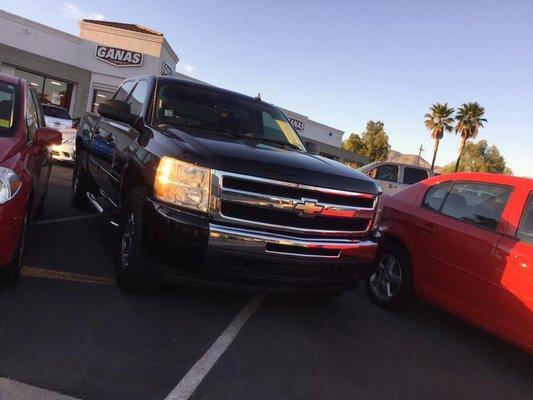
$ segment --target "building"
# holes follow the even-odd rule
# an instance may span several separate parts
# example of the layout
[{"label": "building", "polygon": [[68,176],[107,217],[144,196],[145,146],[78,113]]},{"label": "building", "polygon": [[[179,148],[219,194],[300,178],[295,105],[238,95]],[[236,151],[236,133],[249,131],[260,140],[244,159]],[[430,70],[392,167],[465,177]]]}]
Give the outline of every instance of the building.
[{"label": "building", "polygon": [[101,100],[110,97],[125,78],[143,74],[173,73],[179,59],[162,34],[153,30],[137,25],[100,21],[84,20],[80,22],[80,36],[75,36],[4,11],[0,11],[0,72],[23,77],[33,85],[43,101],[66,107],[74,117],[78,117],[88,110],[93,110]]},{"label": "building", "polygon": [[342,149],[342,140],[344,132],[340,130],[312,120],[305,116],[278,106],[283,112],[297,132],[307,141],[311,141],[318,145],[320,151],[320,155],[338,161],[355,166],[360,166],[371,162],[367,157]]},{"label": "building", "polygon": [[[174,75],[186,79],[197,80],[175,72],[179,58],[162,33],[134,24],[94,20],[80,20],[80,35],[76,36],[4,11],[0,10],[0,72],[25,78],[36,90],[42,101],[65,107],[75,119],[87,111],[95,111],[98,105],[103,99],[110,98],[123,80],[130,77],[146,74]],[[353,153],[347,152],[340,148],[343,132],[339,130],[314,121],[305,116],[289,110],[283,110],[296,130],[305,138],[318,144],[321,155],[351,164],[364,164],[368,160]]]}]

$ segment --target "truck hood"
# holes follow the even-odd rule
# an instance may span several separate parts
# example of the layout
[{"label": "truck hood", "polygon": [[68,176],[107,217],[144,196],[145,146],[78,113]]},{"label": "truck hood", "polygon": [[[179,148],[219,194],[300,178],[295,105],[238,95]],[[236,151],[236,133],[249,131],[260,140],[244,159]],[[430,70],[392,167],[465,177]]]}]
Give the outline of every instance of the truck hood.
[{"label": "truck hood", "polygon": [[185,152],[190,160],[200,165],[217,170],[256,176],[271,179],[347,191],[377,194],[381,193],[378,186],[371,178],[339,162],[323,157],[304,152],[283,149],[270,144],[253,140],[241,140],[219,133],[199,132],[189,133],[173,128],[165,129],[166,134],[171,134],[182,149],[181,156]]}]

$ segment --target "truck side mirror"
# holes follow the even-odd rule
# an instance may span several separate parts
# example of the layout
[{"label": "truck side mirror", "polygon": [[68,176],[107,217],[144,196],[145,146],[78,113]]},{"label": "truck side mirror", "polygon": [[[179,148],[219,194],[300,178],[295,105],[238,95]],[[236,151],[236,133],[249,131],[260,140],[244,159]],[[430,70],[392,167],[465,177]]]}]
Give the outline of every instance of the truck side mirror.
[{"label": "truck side mirror", "polygon": [[305,146],[307,150],[308,153],[315,155],[319,155],[319,148],[317,144],[313,142],[305,142]]},{"label": "truck side mirror", "polygon": [[138,118],[138,116],[132,114],[130,105],[123,101],[112,99],[106,99],[101,102],[98,107],[98,114],[103,117],[118,121],[125,123],[129,125],[133,125]]}]

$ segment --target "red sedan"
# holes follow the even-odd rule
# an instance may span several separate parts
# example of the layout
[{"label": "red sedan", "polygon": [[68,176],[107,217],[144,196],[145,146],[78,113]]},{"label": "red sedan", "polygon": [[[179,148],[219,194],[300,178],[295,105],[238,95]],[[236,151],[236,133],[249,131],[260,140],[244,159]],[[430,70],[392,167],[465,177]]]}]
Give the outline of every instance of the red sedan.
[{"label": "red sedan", "polygon": [[0,74],[0,282],[14,283],[20,275],[21,263],[24,244],[24,239],[28,221],[43,211],[51,165],[51,154],[47,146],[61,143],[61,133],[55,130],[46,128],[41,105],[35,92],[25,80]]},{"label": "red sedan", "polygon": [[416,184],[392,196],[384,197],[378,211],[378,228],[386,238],[382,256],[375,273],[367,281],[367,291],[374,302],[385,308],[400,308],[410,305],[416,294],[468,321],[533,353],[533,180],[524,178],[482,173],[458,173],[434,177]]}]

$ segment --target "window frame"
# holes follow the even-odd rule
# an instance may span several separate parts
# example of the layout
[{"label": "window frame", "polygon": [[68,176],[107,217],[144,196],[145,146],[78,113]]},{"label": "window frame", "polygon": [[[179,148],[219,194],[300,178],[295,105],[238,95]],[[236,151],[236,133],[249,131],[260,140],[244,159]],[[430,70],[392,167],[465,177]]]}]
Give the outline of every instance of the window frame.
[{"label": "window frame", "polygon": [[[518,237],[518,235],[526,216],[526,210],[531,202],[533,206],[533,190],[528,192],[528,194],[519,218],[518,223],[515,234],[513,237],[516,240],[525,244],[533,246],[533,241],[530,242]],[[533,211],[533,207],[532,207],[532,211]]]},{"label": "window frame", "polygon": [[[27,84],[34,90],[37,97],[39,103],[43,103],[44,91],[46,84],[47,80],[52,80],[60,82],[66,84],[66,89],[65,94],[66,96],[65,105],[57,104],[49,102],[50,104],[55,105],[65,108],[70,112],[72,104],[72,97],[74,90],[74,83],[73,83],[62,78],[58,78],[38,72],[22,68],[15,67],[15,74],[18,78],[26,80]],[[30,81],[25,77],[21,77],[17,75],[17,71],[19,71],[26,74],[30,74],[40,78],[42,78],[42,87],[40,91],[38,91],[32,86]]]},{"label": "window frame", "polygon": [[[414,166],[409,166],[405,165],[402,169],[402,174],[401,183],[407,185],[413,185],[426,179],[430,178],[429,173],[429,171],[423,168]],[[406,170],[409,169],[417,171],[421,171],[425,173],[426,175],[427,176],[423,179],[412,183],[409,183],[405,182],[405,178]]]},{"label": "window frame", "polygon": [[9,83],[2,81],[5,85],[9,85],[13,86],[14,94],[14,100],[13,98],[14,106],[14,116],[13,123],[11,127],[4,130],[6,135],[0,135],[0,137],[13,137],[18,131],[21,117],[24,117],[24,126],[25,124],[25,104],[24,85],[22,85],[20,80],[16,83]]},{"label": "window frame", "polygon": [[146,88],[142,106],[139,115],[136,116],[141,117],[142,117],[146,114],[147,106],[150,102],[150,85],[148,80],[143,78],[136,80],[132,89],[124,101],[128,104],[129,104],[131,109],[131,107],[130,100],[133,94],[141,82],[143,82],[146,84]]},{"label": "window frame", "polygon": [[[502,221],[501,218],[507,207],[514,193],[516,188],[514,186],[497,183],[487,182],[483,181],[461,180],[444,180],[436,183],[428,188],[425,192],[420,204],[420,208],[430,212],[438,213],[438,214],[456,221],[485,230],[489,232],[498,233],[504,234],[504,232],[499,232],[498,228]],[[503,209],[498,222],[498,226],[494,229],[482,226],[473,222],[463,220],[444,213],[442,211],[443,208],[451,191],[457,183],[477,184],[481,184],[491,186],[497,186],[511,189],[510,191],[509,198]],[[445,183],[446,182],[452,182],[452,183],[438,211],[430,208],[424,207],[425,200],[428,193],[432,188],[439,184]]]},{"label": "window frame", "polygon": [[[117,100],[121,101],[126,102],[128,101],[129,97],[135,88],[137,84],[137,80],[135,79],[129,79],[127,80],[126,80],[118,87],[116,91],[112,97],[113,100]],[[123,99],[117,99],[117,96],[122,88],[128,83],[129,83],[132,82],[133,84],[132,88],[128,91],[125,98]]]},{"label": "window frame", "polygon": [[[400,173],[400,169],[399,165],[398,165],[387,163],[380,165],[375,168],[376,171],[376,177],[372,178],[374,179],[384,181],[384,182],[399,183]],[[382,167],[392,167],[396,168],[396,181],[388,180],[377,177],[377,175],[379,172],[380,168],[384,168]]]},{"label": "window frame", "polygon": [[[40,117],[39,111],[37,106],[38,103],[36,103],[35,96],[31,88],[27,84],[26,91],[24,109],[25,134],[25,140],[28,145],[32,144],[34,140],[35,133],[41,126],[39,121]],[[29,102],[33,103],[33,106],[35,110],[36,118],[36,127],[35,132],[34,131],[30,138],[29,131],[28,121],[27,117],[29,112]]]}]

